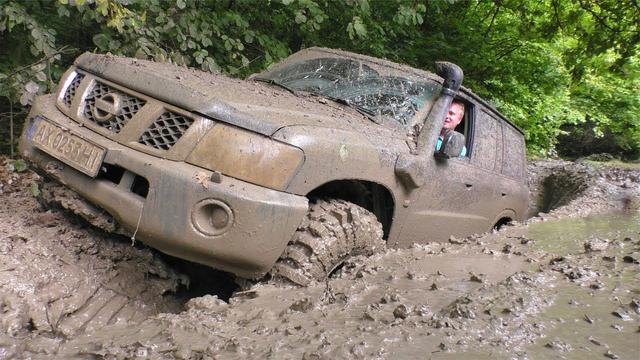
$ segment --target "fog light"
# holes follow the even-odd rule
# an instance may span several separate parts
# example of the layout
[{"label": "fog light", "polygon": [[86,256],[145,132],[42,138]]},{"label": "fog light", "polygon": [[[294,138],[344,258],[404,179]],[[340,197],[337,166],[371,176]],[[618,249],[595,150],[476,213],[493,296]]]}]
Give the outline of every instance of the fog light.
[{"label": "fog light", "polygon": [[221,201],[213,199],[205,199],[196,204],[192,213],[192,221],[196,229],[206,235],[212,235],[210,236],[220,235],[227,231],[233,224],[233,214],[229,206]]}]

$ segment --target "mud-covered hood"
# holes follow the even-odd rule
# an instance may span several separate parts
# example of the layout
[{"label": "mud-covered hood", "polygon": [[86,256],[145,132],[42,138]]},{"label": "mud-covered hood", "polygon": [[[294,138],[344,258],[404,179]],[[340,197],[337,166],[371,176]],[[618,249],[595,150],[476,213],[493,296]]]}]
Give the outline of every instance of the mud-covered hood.
[{"label": "mud-covered hood", "polygon": [[75,63],[77,67],[136,91],[193,112],[197,113],[269,136],[273,135],[280,128],[295,125],[306,125],[327,127],[361,132],[379,126],[353,109],[331,101],[313,96],[297,96],[289,92],[261,82],[240,80],[179,66],[129,58],[85,53],[78,58]]}]

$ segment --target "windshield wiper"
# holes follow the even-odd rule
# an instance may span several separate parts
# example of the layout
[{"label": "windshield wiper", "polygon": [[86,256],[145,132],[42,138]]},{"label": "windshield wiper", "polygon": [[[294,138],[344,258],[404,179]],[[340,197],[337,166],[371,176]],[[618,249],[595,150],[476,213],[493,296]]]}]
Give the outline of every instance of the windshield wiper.
[{"label": "windshield wiper", "polygon": [[298,91],[285,85],[282,83],[272,79],[266,78],[256,77],[251,80],[253,80],[263,82],[282,88],[288,91],[297,96],[299,93]]}]

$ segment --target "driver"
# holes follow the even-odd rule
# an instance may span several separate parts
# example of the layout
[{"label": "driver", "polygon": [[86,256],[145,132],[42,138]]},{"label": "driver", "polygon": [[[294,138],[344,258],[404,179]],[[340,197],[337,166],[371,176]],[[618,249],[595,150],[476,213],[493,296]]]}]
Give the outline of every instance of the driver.
[{"label": "driver", "polygon": [[[462,120],[464,116],[465,107],[463,102],[454,99],[451,104],[449,109],[445,117],[444,122],[443,128],[441,130],[436,146],[436,150],[439,151],[442,145],[443,139],[446,132],[451,131],[455,131],[455,129]],[[463,147],[461,152],[460,157],[466,156],[466,147]]]}]

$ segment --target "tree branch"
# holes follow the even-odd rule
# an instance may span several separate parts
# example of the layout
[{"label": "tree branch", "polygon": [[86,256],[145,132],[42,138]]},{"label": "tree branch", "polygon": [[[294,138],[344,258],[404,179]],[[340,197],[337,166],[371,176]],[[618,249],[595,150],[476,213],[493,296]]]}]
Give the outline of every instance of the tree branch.
[{"label": "tree branch", "polygon": [[621,32],[617,29],[615,29],[608,24],[605,19],[600,16],[597,12],[593,10],[591,6],[587,4],[582,0],[579,0],[580,6],[581,8],[591,14],[602,26],[615,33]]},{"label": "tree branch", "polygon": [[9,79],[18,73],[27,69],[31,67],[39,64],[45,61],[49,60],[59,54],[63,53],[70,46],[66,45],[65,45],[52,54],[41,59],[35,62],[25,66],[19,68],[13,72],[9,74],[6,78],[2,79],[0,82],[3,82]]},{"label": "tree branch", "polygon": [[496,61],[500,60],[506,56],[510,54],[524,45],[520,44],[517,44],[515,45],[501,54],[500,54],[496,57],[494,61]]},{"label": "tree branch", "polygon": [[486,31],[484,35],[485,38],[488,37],[488,36],[491,31],[495,21],[497,14],[498,14],[501,7],[501,1],[497,0],[493,3],[496,5],[495,11],[493,13],[489,26]]},{"label": "tree branch", "polygon": [[552,4],[554,9],[554,13],[555,15],[557,25],[563,32],[564,30],[563,25],[559,15],[558,6],[558,0],[552,0]]},{"label": "tree branch", "polygon": [[493,66],[494,63],[498,61],[515,51],[523,46],[522,44],[515,44],[502,53],[495,57],[493,61],[488,64],[492,64],[491,65],[483,67],[477,72],[478,78],[483,79],[485,74],[489,68]]}]

